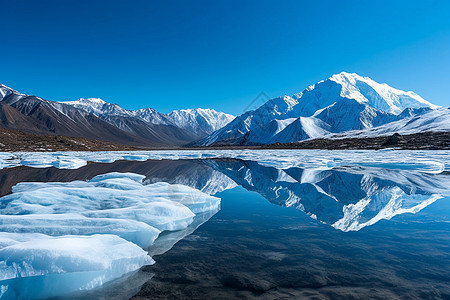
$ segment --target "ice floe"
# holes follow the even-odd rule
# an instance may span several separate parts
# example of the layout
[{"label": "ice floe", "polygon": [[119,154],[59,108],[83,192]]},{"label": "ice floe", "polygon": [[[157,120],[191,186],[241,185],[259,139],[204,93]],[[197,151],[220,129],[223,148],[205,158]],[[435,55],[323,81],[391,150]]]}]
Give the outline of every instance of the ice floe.
[{"label": "ice floe", "polygon": [[[184,232],[194,224],[199,227],[198,220],[194,222],[196,215],[218,212],[220,199],[186,186],[161,182],[150,184],[143,184],[145,176],[132,173],[109,173],[97,176],[88,181],[58,182],[25,182],[14,185],[12,194],[0,198],[0,299],[33,298],[48,297],[96,287],[153,262],[145,249],[152,246],[158,238],[161,232],[178,230]],[[158,249],[169,249],[178,239],[168,239],[165,233],[158,245]],[[33,293],[23,287],[25,282],[42,293]],[[44,287],[53,287],[49,291]]]},{"label": "ice floe", "polygon": [[386,149],[377,151],[367,150],[248,150],[209,150],[133,151],[89,152],[28,152],[0,153],[0,168],[7,168],[22,165],[39,168],[52,167],[74,169],[82,167],[88,162],[98,162],[109,163],[119,160],[135,160],[139,161],[148,160],[208,159],[215,158],[230,158],[254,161],[266,166],[273,166],[279,168],[299,167],[306,168],[318,168],[329,169],[340,166],[352,166],[357,165],[399,169],[413,169],[428,173],[439,173],[445,170],[450,170],[450,151],[421,150],[417,151],[402,150],[398,151]]}]

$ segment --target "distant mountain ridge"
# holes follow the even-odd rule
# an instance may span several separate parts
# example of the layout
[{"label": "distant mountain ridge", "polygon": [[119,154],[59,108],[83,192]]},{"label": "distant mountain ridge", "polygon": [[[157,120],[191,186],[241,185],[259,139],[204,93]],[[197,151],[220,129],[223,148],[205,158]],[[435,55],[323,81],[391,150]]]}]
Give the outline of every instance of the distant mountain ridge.
[{"label": "distant mountain ridge", "polygon": [[214,131],[234,117],[230,115],[212,110],[195,109],[189,110],[175,111],[168,115],[162,114],[150,108],[133,111],[124,109],[116,104],[111,104],[99,99],[93,98],[67,102],[56,102],[45,100],[39,97],[26,95],[0,84],[0,127],[41,134],[56,134],[102,140],[128,145],[146,147],[166,147],[181,146],[199,139]]},{"label": "distant mountain ridge", "polygon": [[367,77],[362,77],[354,73],[342,72],[308,87],[300,93],[294,95],[275,98],[270,100],[255,110],[246,112],[219,130],[194,143],[197,146],[222,145],[258,145],[276,143],[290,143],[312,138],[317,138],[336,133],[340,133],[352,130],[360,130],[372,128],[412,116],[422,114],[430,110],[439,108],[439,106],[432,104],[413,92],[405,92],[391,87],[386,84],[380,84]]},{"label": "distant mountain ridge", "polygon": [[85,110],[104,120],[110,121],[111,117],[115,117],[119,116],[136,118],[145,122],[157,125],[170,125],[189,130],[197,135],[204,136],[224,126],[232,120],[235,116],[221,112],[218,112],[213,109],[200,109],[202,108],[175,110],[167,114],[160,113],[152,108],[148,108],[136,110],[128,110],[121,107],[117,104],[112,104],[104,101],[98,98],[90,98],[86,99],[82,98],[74,101],[59,102],[61,103]]}]

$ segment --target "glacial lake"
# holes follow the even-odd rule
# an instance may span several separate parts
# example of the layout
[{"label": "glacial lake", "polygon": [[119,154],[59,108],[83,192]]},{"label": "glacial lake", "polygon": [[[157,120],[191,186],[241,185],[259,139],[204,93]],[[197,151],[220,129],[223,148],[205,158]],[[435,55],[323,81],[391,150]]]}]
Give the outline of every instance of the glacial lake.
[{"label": "glacial lake", "polygon": [[[92,180],[94,188],[103,188],[108,180],[116,180],[119,173],[142,175],[142,189],[153,185],[180,194],[198,195],[177,185],[187,186],[203,193],[207,200],[220,199],[220,207],[211,206],[196,213],[191,222],[180,230],[163,230],[149,247],[139,244],[156,262],[109,278],[100,285],[91,283],[91,279],[107,278],[105,274],[79,269],[65,277],[58,273],[58,261],[28,261],[27,267],[41,270],[44,274],[20,272],[13,268],[21,258],[7,247],[18,247],[25,258],[35,248],[19,247],[23,241],[14,235],[15,243],[10,245],[0,233],[0,270],[15,270],[17,277],[0,280],[0,299],[304,299],[450,299],[450,178],[448,152],[361,151],[352,153],[348,151],[344,157],[337,151],[269,152],[226,155],[184,153],[170,159],[141,153],[122,154],[109,161],[106,154],[90,160],[81,154],[58,154],[58,160],[32,154],[16,154],[14,158],[3,157],[4,168],[0,171],[0,211],[10,214],[0,221],[0,230],[10,234],[42,234],[44,229],[35,231],[24,225],[23,215],[34,209],[32,198],[40,185],[13,187],[22,182],[40,182],[43,188],[50,182],[59,182],[60,191],[72,192],[92,187],[79,182]],[[99,185],[103,174],[116,174]],[[25,192],[32,191],[21,198],[4,198]],[[18,208],[27,208],[6,221]],[[45,235],[59,236],[46,229]],[[50,192],[46,197],[59,196]],[[158,186],[162,181],[170,185]],[[46,262],[54,267],[43,266]]]}]

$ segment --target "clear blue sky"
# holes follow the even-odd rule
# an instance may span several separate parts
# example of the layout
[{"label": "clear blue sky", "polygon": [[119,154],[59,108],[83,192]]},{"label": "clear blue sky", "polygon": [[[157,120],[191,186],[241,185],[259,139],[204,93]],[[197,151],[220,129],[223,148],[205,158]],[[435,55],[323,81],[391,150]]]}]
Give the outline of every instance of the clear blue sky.
[{"label": "clear blue sky", "polygon": [[243,0],[205,1],[104,1],[42,0],[38,1],[0,0],[1,71],[0,82],[22,92],[37,95],[50,100],[72,100],[82,97],[98,97],[130,109],[152,107],[162,112],[183,108],[206,107],[239,115],[258,93],[263,91],[272,97],[299,92],[307,86],[341,71],[354,72],[401,89],[414,91],[429,101],[441,105],[450,105],[450,1],[247,1]]}]

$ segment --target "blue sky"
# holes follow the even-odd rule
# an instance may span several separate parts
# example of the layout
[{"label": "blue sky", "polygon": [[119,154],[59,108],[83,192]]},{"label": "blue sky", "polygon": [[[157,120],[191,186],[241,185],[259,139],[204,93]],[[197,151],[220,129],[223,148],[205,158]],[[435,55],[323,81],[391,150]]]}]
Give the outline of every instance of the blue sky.
[{"label": "blue sky", "polygon": [[299,92],[307,86],[341,71],[354,72],[403,90],[412,90],[431,102],[440,105],[450,105],[450,1],[233,1],[100,1],[44,0],[38,1],[0,0],[1,63],[0,82],[24,93],[37,95],[50,100],[72,100],[83,97],[98,97],[130,109],[152,107],[162,112],[183,108],[206,107],[239,115],[262,90],[272,97]]}]

